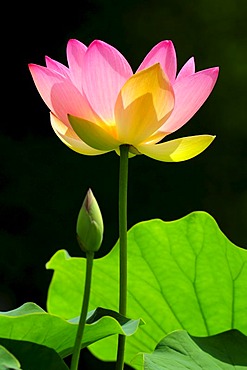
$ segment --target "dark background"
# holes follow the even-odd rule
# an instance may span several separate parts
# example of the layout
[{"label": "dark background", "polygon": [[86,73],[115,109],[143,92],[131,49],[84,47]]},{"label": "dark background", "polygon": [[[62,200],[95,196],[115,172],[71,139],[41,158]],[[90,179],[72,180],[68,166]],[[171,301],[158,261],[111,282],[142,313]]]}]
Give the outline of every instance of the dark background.
[{"label": "dark background", "polygon": [[104,218],[105,230],[103,245],[97,256],[102,256],[112,248],[118,238],[118,156],[113,152],[102,156],[90,157],[80,155],[67,148],[55,135],[50,125],[49,112],[36,90],[27,66],[30,62],[43,65],[45,55],[66,64],[65,48],[69,38],[76,38],[87,45],[95,39],[101,39],[116,47],[128,59],[134,71],[149,50],[161,40],[171,39],[176,47],[179,70],[190,56],[195,56],[197,70],[220,66],[219,79],[210,97],[194,117],[171,138],[200,134],[216,134],[216,139],[208,149],[192,160],[180,163],[162,163],[140,155],[129,161],[129,227],[140,221],[158,217],[166,221],[178,219],[193,211],[202,210],[212,215],[225,235],[234,243],[243,248],[247,247],[246,229],[247,225],[247,111],[246,96],[247,74],[247,0],[167,1],[145,1],[135,0],[122,2],[97,0],[77,2],[69,1],[65,6],[60,3],[8,3],[2,16],[7,21],[2,33],[2,110],[0,143],[1,151],[0,206],[1,212],[0,229],[0,311],[12,309],[28,301],[32,301],[45,308],[47,291],[52,274],[50,270],[45,270],[45,264],[58,249],[66,249],[72,257],[82,255],[75,239],[75,225],[79,209],[87,191],[90,186],[99,203]]}]

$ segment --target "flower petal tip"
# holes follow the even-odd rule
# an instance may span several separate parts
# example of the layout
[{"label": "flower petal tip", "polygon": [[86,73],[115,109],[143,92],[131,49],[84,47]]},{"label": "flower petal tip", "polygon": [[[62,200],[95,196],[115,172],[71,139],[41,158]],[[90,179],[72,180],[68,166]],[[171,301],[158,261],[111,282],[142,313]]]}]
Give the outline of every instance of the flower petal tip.
[{"label": "flower petal tip", "polygon": [[215,81],[218,77],[220,68],[217,66],[215,67],[210,68],[211,76],[215,78]]},{"label": "flower petal tip", "polygon": [[91,48],[94,46],[98,47],[105,46],[111,47],[112,46],[103,41],[98,39],[96,39],[92,41],[89,46]]}]

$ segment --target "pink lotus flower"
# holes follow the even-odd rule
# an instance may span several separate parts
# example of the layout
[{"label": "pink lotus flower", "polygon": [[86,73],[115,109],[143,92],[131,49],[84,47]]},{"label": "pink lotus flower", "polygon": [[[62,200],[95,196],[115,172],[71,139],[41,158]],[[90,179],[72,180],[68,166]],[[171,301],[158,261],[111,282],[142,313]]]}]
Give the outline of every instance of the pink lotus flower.
[{"label": "pink lotus flower", "polygon": [[128,62],[120,52],[107,43],[97,40],[93,41],[88,48],[82,43],[72,38],[67,45],[67,53],[68,67],[46,56],[46,67],[33,64],[28,65],[35,84],[43,100],[50,110],[50,116],[52,127],[59,138],[70,148],[79,153],[87,155],[98,155],[115,150],[118,154],[120,145],[129,143],[131,154],[143,154],[160,161],[181,161],[189,159],[197,155],[207,148],[215,137],[210,135],[202,135],[186,137],[169,141],[161,141],[168,135],[174,132],[184,125],[198,110],[209,96],[217,80],[219,68],[215,67],[196,72],[194,58],[190,58],[177,75],[177,62],[175,50],[172,41],[162,41],[152,48],[134,74]]}]

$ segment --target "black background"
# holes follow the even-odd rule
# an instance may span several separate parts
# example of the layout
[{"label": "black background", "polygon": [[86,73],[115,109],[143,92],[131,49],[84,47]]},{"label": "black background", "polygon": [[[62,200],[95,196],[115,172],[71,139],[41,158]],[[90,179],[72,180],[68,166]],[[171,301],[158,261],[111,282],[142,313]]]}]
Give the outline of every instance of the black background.
[{"label": "black background", "polygon": [[77,215],[86,192],[91,187],[98,201],[104,218],[105,230],[103,245],[97,257],[104,255],[113,247],[118,237],[118,175],[119,157],[113,152],[102,156],[90,157],[80,155],[67,148],[54,134],[49,121],[49,112],[36,90],[27,66],[30,62],[43,65],[45,55],[66,64],[66,43],[71,38],[76,38],[88,45],[95,39],[101,39],[116,47],[128,59],[134,71],[149,50],[161,40],[171,39],[176,47],[179,70],[191,55],[195,57],[197,70],[220,66],[218,82],[208,100],[191,120],[171,138],[200,134],[216,134],[216,139],[208,149],[192,160],[179,163],[162,163],[140,155],[129,161],[129,193],[128,220],[129,228],[137,222],[154,218],[160,218],[166,221],[178,219],[193,211],[202,210],[211,214],[216,220],[224,234],[234,243],[243,248],[247,247],[246,229],[247,201],[247,111],[246,96],[247,74],[247,4],[245,0],[169,1],[144,1],[136,0],[123,2],[96,0],[63,3],[8,3],[2,16],[6,23],[2,31],[2,111],[0,143],[1,151],[0,198],[1,202],[0,239],[1,256],[0,263],[0,311],[13,309],[28,301],[33,301],[46,309],[46,294],[53,271],[45,270],[45,264],[58,249],[66,249],[71,256],[81,256],[75,237],[75,226]]}]

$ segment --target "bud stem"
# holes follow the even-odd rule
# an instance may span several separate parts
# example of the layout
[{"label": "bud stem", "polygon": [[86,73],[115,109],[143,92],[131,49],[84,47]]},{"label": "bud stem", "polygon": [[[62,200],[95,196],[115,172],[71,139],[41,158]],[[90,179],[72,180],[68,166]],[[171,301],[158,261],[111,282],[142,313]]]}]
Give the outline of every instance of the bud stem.
[{"label": "bud stem", "polygon": [[[129,145],[120,145],[120,160],[119,183],[119,226],[120,260],[120,274],[119,281],[120,285],[119,300],[119,313],[126,316],[127,306],[127,198],[128,176],[128,159]],[[116,370],[123,370],[124,366],[124,361],[125,341],[126,337],[123,335],[119,335],[118,340],[118,350],[117,355]]]},{"label": "bud stem", "polygon": [[91,252],[86,252],[86,276],[85,280],[84,293],[82,307],[79,322],[73,351],[71,365],[70,370],[78,370],[79,359],[80,357],[81,345],[88,310],[90,293],[91,284],[92,276],[93,261],[94,257],[94,252],[89,251]]}]

